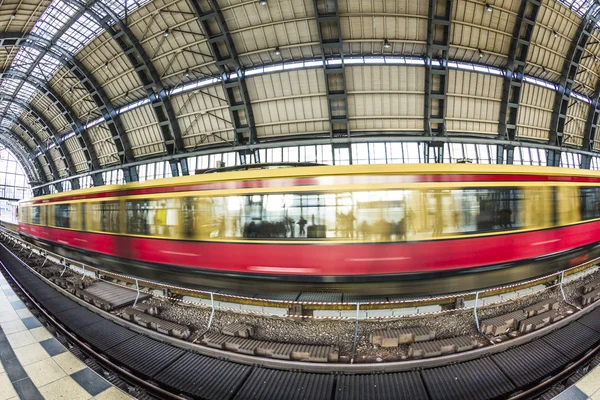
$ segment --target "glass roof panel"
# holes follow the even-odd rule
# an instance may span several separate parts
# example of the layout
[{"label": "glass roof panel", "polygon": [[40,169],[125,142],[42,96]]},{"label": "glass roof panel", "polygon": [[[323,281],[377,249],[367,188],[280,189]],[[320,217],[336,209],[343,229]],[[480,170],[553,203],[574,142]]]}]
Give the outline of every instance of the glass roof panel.
[{"label": "glass roof panel", "polygon": [[85,14],[84,14],[73,23],[57,41],[58,46],[63,48],[73,55],[80,51],[81,49],[96,37],[102,33],[102,28],[91,18]]},{"label": "glass roof panel", "polygon": [[593,0],[556,0],[560,3],[563,4],[567,7],[572,11],[581,16],[585,15],[593,3]]},{"label": "glass roof panel", "polygon": [[[152,0],[104,0],[100,2],[110,9],[122,19],[126,13],[131,14],[135,10],[149,3]],[[100,11],[100,15],[103,15],[104,13]],[[95,9],[98,10],[98,8]]]},{"label": "glass roof panel", "polygon": [[56,58],[45,55],[40,62],[37,63],[32,72],[32,75],[39,79],[43,81],[49,81],[51,78],[61,66],[60,62]]},{"label": "glass roof panel", "polygon": [[59,30],[63,28],[65,24],[78,10],[76,7],[61,0],[58,0],[51,3],[38,20],[32,29],[32,33],[43,37],[47,39],[53,39]]}]

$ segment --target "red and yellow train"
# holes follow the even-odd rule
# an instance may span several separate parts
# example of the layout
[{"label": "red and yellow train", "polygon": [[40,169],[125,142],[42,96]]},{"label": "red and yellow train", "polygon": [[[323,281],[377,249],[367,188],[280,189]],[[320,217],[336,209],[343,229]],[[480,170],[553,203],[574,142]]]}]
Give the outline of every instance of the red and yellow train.
[{"label": "red and yellow train", "polygon": [[19,204],[19,234],[69,256],[108,269],[190,286],[248,286],[253,279],[264,284],[275,281],[280,291],[299,286],[315,289],[355,287],[364,284],[379,292],[393,288],[403,292],[437,293],[498,285],[543,275],[566,267],[585,258],[597,256],[600,239],[600,174],[591,171],[518,166],[428,164],[424,165],[393,165],[305,167],[216,173],[73,191],[35,198]]}]

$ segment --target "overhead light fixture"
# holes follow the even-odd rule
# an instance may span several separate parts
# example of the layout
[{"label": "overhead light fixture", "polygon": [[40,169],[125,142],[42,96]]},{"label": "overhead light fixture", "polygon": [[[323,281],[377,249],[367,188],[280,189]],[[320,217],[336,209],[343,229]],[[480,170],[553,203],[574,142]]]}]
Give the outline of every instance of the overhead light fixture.
[{"label": "overhead light fixture", "polygon": [[169,31],[167,30],[165,30],[162,35],[164,36],[162,37],[165,37],[169,36]]},{"label": "overhead light fixture", "polygon": [[108,68],[108,62],[105,62],[103,66],[105,70],[106,69]]},{"label": "overhead light fixture", "polygon": [[268,5],[268,1],[266,0],[261,0],[257,3],[261,6],[266,6]]},{"label": "overhead light fixture", "polygon": [[596,56],[594,56],[594,62],[598,63],[596,62],[600,61],[600,59]]},{"label": "overhead light fixture", "polygon": [[554,38],[558,38],[558,34],[554,29],[552,30],[554,37]]},{"label": "overhead light fixture", "polygon": [[486,3],[486,8],[488,12],[492,12],[493,10],[492,6],[488,3]]},{"label": "overhead light fixture", "polygon": [[9,16],[10,20],[14,20],[16,16],[17,15],[13,14]]},{"label": "overhead light fixture", "polygon": [[274,55],[276,56],[280,56],[281,55],[281,51],[280,51],[279,47],[276,47],[274,51]]},{"label": "overhead light fixture", "polygon": [[392,46],[390,42],[389,42],[387,38],[385,38],[383,44],[383,48],[386,49],[390,49]]},{"label": "overhead light fixture", "polygon": [[478,52],[479,58],[483,58],[484,54],[482,50],[478,49]]},{"label": "overhead light fixture", "polygon": [[185,74],[186,77],[189,77],[190,71],[189,73],[189,69],[190,68],[186,69]]}]

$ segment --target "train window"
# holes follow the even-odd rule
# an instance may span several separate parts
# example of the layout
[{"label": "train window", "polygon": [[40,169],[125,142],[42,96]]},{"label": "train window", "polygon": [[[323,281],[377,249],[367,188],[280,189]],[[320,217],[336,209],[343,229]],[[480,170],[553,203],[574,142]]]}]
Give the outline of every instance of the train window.
[{"label": "train window", "polygon": [[581,215],[582,220],[587,220],[591,219],[600,218],[600,187],[580,187],[580,193]]},{"label": "train window", "polygon": [[126,218],[126,231],[130,234],[134,234],[169,237],[178,237],[178,216],[181,208],[179,199],[143,199],[141,200],[129,200],[125,202]]},{"label": "train window", "polygon": [[54,206],[55,226],[63,228],[70,228],[70,204],[59,204]]},{"label": "train window", "polygon": [[120,232],[120,222],[119,218],[120,210],[120,206],[118,201],[106,201],[104,202],[92,204],[92,216],[93,226],[92,230],[97,230],[105,232],[118,233]]},{"label": "train window", "polygon": [[[228,236],[238,237],[239,235],[236,216],[241,212],[241,204],[238,200],[242,197],[235,196],[231,196],[226,198],[221,197],[209,198],[200,197],[194,198],[186,198],[182,200],[182,205],[183,233],[185,237],[203,239],[222,237],[226,235],[226,221],[225,215],[232,219],[229,224],[231,228]],[[226,202],[225,208],[222,207]],[[228,203],[225,199],[229,200]]]},{"label": "train window", "polygon": [[131,234],[148,235],[150,232],[149,228],[150,224],[148,223],[149,219],[148,213],[149,215],[150,208],[147,200],[143,200],[125,201],[126,217],[126,233]]},{"label": "train window", "polygon": [[450,223],[449,230],[463,233],[486,232],[502,230],[510,230],[523,227],[523,190],[516,188],[472,188],[452,191],[455,199],[454,207],[450,213]]},{"label": "train window", "polygon": [[31,223],[33,224],[40,225],[40,206],[35,206],[31,207]]}]

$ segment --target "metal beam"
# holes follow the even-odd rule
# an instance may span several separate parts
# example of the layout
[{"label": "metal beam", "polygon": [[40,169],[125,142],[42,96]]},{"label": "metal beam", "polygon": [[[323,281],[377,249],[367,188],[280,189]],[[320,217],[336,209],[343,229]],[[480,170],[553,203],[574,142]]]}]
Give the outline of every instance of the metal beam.
[{"label": "metal beam", "polygon": [[138,76],[150,100],[160,128],[166,149],[167,154],[176,154],[185,152],[180,128],[171,101],[151,60],[139,41],[129,28],[111,9],[101,2],[95,0],[85,5],[81,0],[67,0],[67,2],[87,9],[84,11],[99,24],[112,38],[119,46],[130,62]]},{"label": "metal beam", "polygon": [[[429,0],[427,36],[427,47],[425,61],[425,83],[424,106],[424,130],[426,136],[442,137],[447,134],[445,115],[446,116],[448,76],[448,59],[450,44],[450,37],[453,0]],[[425,162],[430,162],[428,157]]]},{"label": "metal beam", "polygon": [[[74,175],[77,173],[71,154],[67,148],[65,141],[58,141],[58,136],[57,131],[53,124],[44,116],[42,112],[33,105],[29,103],[26,103],[19,99],[13,99],[11,102],[24,109],[23,110],[28,113],[41,125],[47,130],[49,135],[65,162],[69,175]],[[42,153],[46,153],[46,148],[40,139],[40,147],[39,151]],[[78,188],[78,184],[75,184],[74,188]]]},{"label": "metal beam", "polygon": [[577,76],[580,63],[585,53],[585,49],[596,25],[600,16],[600,4],[594,2],[590,7],[577,30],[567,54],[561,75],[560,81],[559,90],[556,94],[550,128],[549,139],[549,143],[559,148],[558,149],[548,153],[548,166],[559,166],[561,157],[561,148],[563,144],[564,131],[573,85]]},{"label": "metal beam", "polygon": [[[532,36],[539,11],[541,7],[541,0],[522,0],[519,10],[517,20],[514,27],[508,55],[509,55],[505,78],[503,84],[498,136],[500,140],[504,139],[512,141],[517,139],[517,130],[518,114],[522,87],[526,64]],[[512,164],[512,148],[501,145],[498,148],[497,163],[501,164],[505,162]]]},{"label": "metal beam", "polygon": [[[14,79],[28,82],[38,91],[46,96],[66,119],[70,124],[77,139],[82,149],[90,171],[99,169],[100,165],[90,139],[80,121],[75,116],[73,112],[70,108],[54,90],[46,85],[46,83],[32,76],[28,76],[19,71],[9,71],[0,74],[0,79]],[[101,176],[100,179],[96,178],[96,182],[101,183]]]},{"label": "metal beam", "polygon": [[65,50],[55,45],[50,41],[41,37],[30,34],[26,36],[19,32],[5,32],[0,35],[0,47],[5,46],[12,46],[29,47],[42,52],[58,61],[75,76],[88,92],[103,116],[110,131],[116,147],[121,163],[125,163],[134,161],[134,157],[126,131],[119,114],[117,114],[115,108],[109,99],[103,87],[97,81],[93,74],[81,63],[69,53]]},{"label": "metal beam", "polygon": [[[252,107],[248,92],[243,69],[238,57],[236,49],[226,22],[216,0],[190,0],[204,34],[208,42],[209,48],[221,75],[223,87],[229,106],[230,115],[234,130],[234,145],[254,144],[258,142]],[[241,164],[247,164],[246,153],[239,153]],[[258,153],[251,153],[247,155],[254,156],[255,162],[259,162]]]},{"label": "metal beam", "polygon": [[[313,0],[323,63],[329,118],[329,130],[330,138],[350,138],[350,128],[344,56],[338,5],[337,0]],[[327,62],[327,57],[334,57],[342,59],[340,64],[331,64]],[[349,141],[347,145],[350,163],[352,163],[352,153]],[[336,163],[334,151],[333,153],[333,162]],[[340,143],[337,148],[344,145]]]}]

